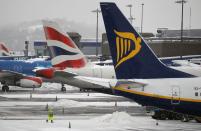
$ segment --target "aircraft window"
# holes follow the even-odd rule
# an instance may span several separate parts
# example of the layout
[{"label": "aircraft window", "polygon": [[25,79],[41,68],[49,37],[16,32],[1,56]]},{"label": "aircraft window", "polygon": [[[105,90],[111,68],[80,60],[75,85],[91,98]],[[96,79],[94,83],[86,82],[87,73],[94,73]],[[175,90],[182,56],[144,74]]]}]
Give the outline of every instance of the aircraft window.
[{"label": "aircraft window", "polygon": [[198,96],[198,92],[195,92],[195,96]]}]

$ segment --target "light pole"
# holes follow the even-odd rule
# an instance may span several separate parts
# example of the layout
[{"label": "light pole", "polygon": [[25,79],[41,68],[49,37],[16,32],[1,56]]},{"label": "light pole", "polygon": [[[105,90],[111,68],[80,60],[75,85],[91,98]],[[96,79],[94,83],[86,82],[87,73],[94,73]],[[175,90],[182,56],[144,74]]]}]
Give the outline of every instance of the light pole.
[{"label": "light pole", "polygon": [[140,4],[142,5],[142,9],[141,20],[141,33],[142,35],[143,25],[143,9],[144,3]]},{"label": "light pole", "polygon": [[188,2],[185,0],[179,0],[174,3],[178,3],[181,4],[182,8],[181,14],[182,12],[181,17],[181,39],[180,37],[181,41],[180,49],[181,53],[180,51],[180,57],[182,58],[183,53],[182,55],[183,47],[182,48],[183,40],[183,9],[184,3]]},{"label": "light pole", "polygon": [[182,8],[182,11],[181,14],[182,12],[181,17],[181,43],[183,43],[183,9],[184,3],[188,2],[185,0],[179,0],[174,3],[178,3],[181,4]]},{"label": "light pole", "polygon": [[96,45],[97,43],[96,48],[96,56],[98,56],[98,14],[101,13],[101,9],[100,11],[97,7],[97,9],[92,11],[94,14],[95,12],[97,16],[96,29]]},{"label": "light pole", "polygon": [[128,18],[132,26],[132,22],[134,19],[132,16],[132,4],[130,4],[126,6],[129,7],[130,11],[130,17]]},{"label": "light pole", "polygon": [[188,37],[192,36],[191,35],[191,8],[190,6],[189,19],[189,28]]}]

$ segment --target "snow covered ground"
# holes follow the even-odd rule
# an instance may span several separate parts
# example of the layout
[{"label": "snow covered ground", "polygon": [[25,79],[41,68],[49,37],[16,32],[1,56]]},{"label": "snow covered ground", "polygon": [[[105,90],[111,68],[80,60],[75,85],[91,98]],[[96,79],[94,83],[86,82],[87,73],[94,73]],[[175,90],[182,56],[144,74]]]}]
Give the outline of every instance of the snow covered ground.
[{"label": "snow covered ground", "polygon": [[[36,89],[33,92],[30,88],[29,90],[18,88],[13,88],[13,92],[5,93],[0,93],[0,131],[69,131],[127,131],[138,131],[163,130],[174,131],[183,130],[192,131],[201,129],[201,124],[197,123],[193,121],[186,123],[174,120],[156,121],[146,114],[144,108],[132,101],[118,96],[108,95],[100,93],[96,93],[90,92],[89,94],[84,92],[80,92],[77,88],[67,86],[67,92],[65,93],[60,92],[60,85],[54,83],[52,84],[48,83],[42,87],[44,88]],[[47,107],[53,109],[55,118],[54,123],[46,123],[47,115]],[[155,125],[157,121],[159,124]]]},{"label": "snow covered ground", "polygon": [[[60,99],[60,100],[53,102],[34,102],[33,100],[33,102],[15,101],[8,101],[2,102],[0,103],[0,107],[8,107],[25,106],[30,106],[39,105],[43,106],[48,104],[50,106],[57,108],[63,107],[67,108],[76,107],[93,106],[97,106],[95,107],[102,106],[100,107],[105,106],[115,106],[115,102],[80,102],[72,100],[66,99]],[[117,102],[117,105],[120,106],[141,106],[137,104],[138,103],[132,102]]]},{"label": "snow covered ground", "polygon": [[[115,112],[111,114],[107,114],[93,118],[85,119],[79,119],[73,120],[69,119],[63,120],[54,120],[54,123],[48,123],[44,120],[0,120],[0,124],[1,128],[2,131],[127,131],[150,131],[154,130],[163,131],[176,131],[180,130],[191,131],[200,130],[200,124],[193,122],[183,123],[179,121],[172,120],[172,121],[168,120],[164,121],[157,121],[150,118],[152,117],[142,116],[131,116],[128,114],[124,112]],[[156,122],[158,122],[158,125],[156,125]]]},{"label": "snow covered ground", "polygon": [[[89,93],[89,96],[88,93],[78,93],[68,94],[68,95],[63,93],[59,94],[36,94],[32,93],[32,98],[56,98],[57,95],[57,98],[79,98],[88,99],[99,98],[108,97],[112,95],[110,95],[99,93]],[[30,94],[1,94],[0,96],[8,98],[30,98]],[[118,96],[112,96],[114,97],[120,97]]]}]

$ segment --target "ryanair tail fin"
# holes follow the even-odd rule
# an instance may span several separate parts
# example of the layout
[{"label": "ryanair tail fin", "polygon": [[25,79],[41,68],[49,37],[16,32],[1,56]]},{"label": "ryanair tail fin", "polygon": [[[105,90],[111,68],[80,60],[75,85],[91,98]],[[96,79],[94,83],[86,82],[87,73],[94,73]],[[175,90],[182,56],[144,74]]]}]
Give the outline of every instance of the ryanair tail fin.
[{"label": "ryanair tail fin", "polygon": [[44,20],[43,23],[44,30],[47,42],[48,47],[50,51],[52,59],[51,62],[52,62],[52,66],[59,69],[64,69],[68,67],[71,68],[80,68],[85,66],[87,62],[85,57],[83,54],[73,41],[60,27],[56,22]]},{"label": "ryanair tail fin", "polygon": [[164,65],[156,56],[140,35],[139,35],[119,9],[116,5],[115,3],[105,3],[105,2],[100,4],[104,22],[106,30],[113,62],[117,78],[118,79],[128,79],[137,78],[141,79],[162,78],[174,78],[193,77],[192,75],[179,71],[170,68]]}]

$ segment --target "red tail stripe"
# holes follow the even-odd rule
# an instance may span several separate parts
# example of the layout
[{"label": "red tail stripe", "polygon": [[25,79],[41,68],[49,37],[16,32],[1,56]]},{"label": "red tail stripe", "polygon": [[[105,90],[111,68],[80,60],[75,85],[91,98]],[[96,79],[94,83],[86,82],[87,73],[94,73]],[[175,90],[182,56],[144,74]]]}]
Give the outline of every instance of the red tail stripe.
[{"label": "red tail stripe", "polygon": [[1,49],[9,53],[9,50],[2,44],[0,44],[0,49]]},{"label": "red tail stripe", "polygon": [[64,43],[69,46],[73,48],[76,48],[73,42],[71,41],[73,40],[71,40],[67,37],[56,30],[50,27],[44,27],[44,30],[46,35],[46,39],[49,40],[56,40]]}]

